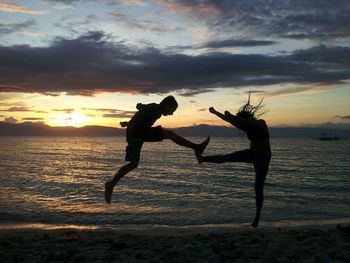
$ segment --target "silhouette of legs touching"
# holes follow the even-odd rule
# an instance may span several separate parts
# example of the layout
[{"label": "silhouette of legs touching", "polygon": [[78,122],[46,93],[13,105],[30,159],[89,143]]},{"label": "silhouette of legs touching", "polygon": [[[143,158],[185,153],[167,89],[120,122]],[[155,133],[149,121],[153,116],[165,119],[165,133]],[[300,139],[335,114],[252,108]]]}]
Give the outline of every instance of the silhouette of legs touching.
[{"label": "silhouette of legs touching", "polygon": [[203,153],[210,140],[210,137],[206,137],[208,138],[200,144],[196,144],[191,142],[184,138],[178,135],[174,132],[173,131],[164,129],[163,132],[164,139],[169,139],[173,141],[175,143],[181,146],[182,146],[193,149],[195,151],[200,153],[201,154]]}]

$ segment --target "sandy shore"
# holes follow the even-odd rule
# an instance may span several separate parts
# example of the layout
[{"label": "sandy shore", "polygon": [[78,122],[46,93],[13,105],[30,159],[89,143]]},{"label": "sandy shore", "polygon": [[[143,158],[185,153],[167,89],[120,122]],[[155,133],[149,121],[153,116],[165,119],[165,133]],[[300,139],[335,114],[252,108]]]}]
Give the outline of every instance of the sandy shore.
[{"label": "sandy shore", "polygon": [[[57,227],[47,227],[40,225],[25,228],[3,227],[0,231],[0,262],[182,262],[319,262],[350,262],[350,227],[346,224],[338,225],[292,227],[286,228],[263,228],[256,230],[249,228],[238,228],[227,225],[213,226],[181,227],[166,227],[162,226],[115,228],[117,229],[102,229],[91,227],[87,228],[75,226]],[[64,240],[65,237],[72,238],[78,240]]]}]

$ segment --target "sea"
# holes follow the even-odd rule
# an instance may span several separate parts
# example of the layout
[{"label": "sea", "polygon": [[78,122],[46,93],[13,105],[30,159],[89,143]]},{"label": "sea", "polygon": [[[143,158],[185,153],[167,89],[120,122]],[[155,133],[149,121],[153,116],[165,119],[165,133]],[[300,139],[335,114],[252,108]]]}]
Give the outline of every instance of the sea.
[{"label": "sea", "polygon": [[[119,182],[114,191],[111,205],[104,202],[104,182],[111,179],[115,173],[125,162],[125,137],[9,137],[1,136],[0,144],[0,225],[70,225],[100,227],[126,226],[131,225],[144,226],[155,225],[178,226],[230,224],[235,225],[249,225],[255,216],[254,170],[251,164],[239,163],[211,164],[197,164],[193,151],[179,146],[168,140],[155,143],[145,143],[142,150],[139,167],[128,174]],[[267,226],[282,222],[292,225],[301,222],[349,221],[350,215],[350,139],[341,139],[337,141],[321,141],[316,138],[271,138],[272,158],[264,189],[265,198],[261,219],[262,225]],[[248,148],[250,143],[243,137],[221,138],[212,137],[204,155],[224,154]],[[192,141],[198,143],[206,138],[188,137]]]}]

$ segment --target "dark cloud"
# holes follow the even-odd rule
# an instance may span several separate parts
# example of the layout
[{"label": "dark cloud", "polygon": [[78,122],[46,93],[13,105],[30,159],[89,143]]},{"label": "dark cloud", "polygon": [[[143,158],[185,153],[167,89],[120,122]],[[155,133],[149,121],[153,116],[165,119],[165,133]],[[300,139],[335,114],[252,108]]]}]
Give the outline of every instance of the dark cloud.
[{"label": "dark cloud", "polygon": [[350,115],[347,115],[341,116],[338,115],[334,117],[339,118],[343,120],[350,120]]},{"label": "dark cloud", "polygon": [[8,117],[4,119],[4,122],[9,123],[16,123],[18,120],[12,117]]},{"label": "dark cloud", "polygon": [[19,106],[21,107],[9,107],[8,109],[4,110],[0,110],[0,111],[13,112],[28,112],[32,111],[31,107]]},{"label": "dark cloud", "polygon": [[0,111],[13,112],[26,112],[43,113],[49,113],[46,111],[38,110],[34,110],[33,107],[35,106],[30,107],[26,106],[21,106],[23,105],[18,104],[18,106],[10,106],[14,104],[12,103],[0,103],[0,107],[9,107],[6,109],[1,109]]},{"label": "dark cloud", "polygon": [[317,91],[318,87],[316,86],[294,86],[292,87],[284,87],[284,88],[273,91],[264,91],[260,93],[263,96],[269,97],[276,96],[292,94],[308,92],[309,91]]},{"label": "dark cloud", "polygon": [[[246,0],[179,0],[175,1],[171,0],[156,0],[155,2],[173,12],[190,16],[204,21],[214,30],[221,32],[233,33],[241,32],[245,35],[263,37],[276,37],[300,39],[330,39],[350,36],[350,7],[349,0],[337,0],[333,1],[325,0]],[[131,20],[127,17],[116,16],[119,21],[135,27],[153,29],[160,32],[165,29],[152,23],[145,23]],[[50,2],[59,2],[67,4],[72,4],[80,0],[54,0]],[[105,3],[111,3],[118,4],[127,2],[125,1],[120,1],[104,0]]]},{"label": "dark cloud", "polygon": [[86,0],[44,0],[47,2],[51,2],[56,3],[54,2],[59,3],[70,4],[75,3],[81,1],[88,1]]},{"label": "dark cloud", "polygon": [[248,90],[250,91],[245,91],[242,93],[248,94],[263,93],[267,92],[268,91],[260,90]]},{"label": "dark cloud", "polygon": [[210,41],[199,45],[191,46],[188,45],[184,46],[170,46],[166,48],[166,51],[168,51],[172,53],[181,52],[185,50],[192,50],[190,49],[196,50],[206,48],[211,48],[215,49],[220,48],[249,47],[268,46],[273,45],[279,43],[275,41],[264,40],[244,39],[227,39],[225,40],[220,40]]},{"label": "dark cloud", "polygon": [[22,120],[31,121],[45,120],[43,118],[33,117],[25,117],[27,118],[22,118]]},{"label": "dark cloud", "polygon": [[[277,21],[275,25],[270,27],[269,30],[273,35],[276,35],[281,37],[299,39],[316,39],[337,38],[350,37],[350,22],[349,13],[350,9],[349,8],[346,10],[337,10],[335,14],[327,11],[310,13],[291,14]],[[349,6],[349,2],[347,5]]]},{"label": "dark cloud", "polygon": [[209,89],[203,88],[192,90],[190,88],[186,90],[184,91],[186,92],[178,91],[178,92],[180,96],[187,97],[192,97],[196,95],[210,92],[214,91],[214,89]]},{"label": "dark cloud", "polygon": [[137,29],[141,31],[151,31],[157,33],[164,33],[172,30],[168,28],[156,21],[146,20],[139,21],[131,18],[130,16],[117,12],[113,12],[109,14],[112,17],[113,21],[114,21],[127,27]]},{"label": "dark cloud", "polygon": [[110,113],[106,114],[103,114],[102,117],[107,118],[128,118],[132,117],[132,115],[121,113]]},{"label": "dark cloud", "polygon": [[346,47],[338,46],[330,48],[322,45],[315,47],[305,50],[298,50],[293,53],[289,58],[296,61],[319,64],[329,64],[338,65],[345,69],[350,67],[350,47]]},{"label": "dark cloud", "polygon": [[103,113],[102,117],[111,118],[128,118],[132,117],[135,113],[137,111],[127,111],[115,109],[105,108],[81,108],[84,110],[90,110],[100,112],[109,112],[104,114]]},{"label": "dark cloud", "polygon": [[2,35],[9,34],[24,30],[31,27],[35,24],[34,20],[30,20],[22,23],[18,23],[6,24],[0,23],[0,36]]},{"label": "dark cloud", "polygon": [[58,112],[63,112],[67,114],[73,113],[75,110],[70,108],[66,109],[51,109],[51,111]]},{"label": "dark cloud", "polygon": [[117,109],[105,108],[81,108],[84,110],[89,110],[101,112],[116,113],[123,113],[132,115],[137,111],[126,111]]},{"label": "dark cloud", "polygon": [[229,0],[181,0],[177,1],[165,0],[158,0],[157,2],[172,11],[191,15],[207,21],[208,25],[218,30],[230,32],[244,32],[245,35],[251,35],[265,37],[269,37],[273,36],[278,37],[319,39],[341,37],[346,37],[350,36],[350,5],[348,0],[327,1],[311,0],[273,0],[269,1],[263,0],[237,0],[233,1]]},{"label": "dark cloud", "polygon": [[[122,43],[109,41],[107,36],[100,32],[91,32],[76,39],[57,39],[48,47],[13,46],[9,47],[0,47],[0,91],[5,92],[36,92],[52,95],[56,95],[62,92],[73,95],[91,95],[102,92],[155,93],[166,93],[176,91],[185,96],[192,96],[196,94],[211,91],[216,88],[235,88],[252,85],[259,86],[290,83],[301,84],[336,84],[350,79],[350,71],[349,64],[350,48],[342,47],[329,47],[323,46],[305,50],[299,50],[293,54],[273,56],[252,54],[248,55],[224,53],[213,53],[195,56],[180,54],[169,54],[154,48],[138,49],[129,47]],[[315,55],[318,59],[314,60]]]},{"label": "dark cloud", "polygon": [[87,15],[82,19],[80,19],[80,16],[76,15],[70,15],[72,14],[64,16],[54,25],[65,30],[69,31],[73,35],[79,35],[83,33],[81,32],[87,32],[89,28],[93,28],[99,21],[99,18],[95,15]]},{"label": "dark cloud", "polygon": [[199,48],[216,48],[235,47],[247,47],[262,46],[266,46],[275,44],[278,42],[273,41],[257,40],[253,40],[235,39],[231,39],[229,40],[215,41],[211,41],[199,46]]}]

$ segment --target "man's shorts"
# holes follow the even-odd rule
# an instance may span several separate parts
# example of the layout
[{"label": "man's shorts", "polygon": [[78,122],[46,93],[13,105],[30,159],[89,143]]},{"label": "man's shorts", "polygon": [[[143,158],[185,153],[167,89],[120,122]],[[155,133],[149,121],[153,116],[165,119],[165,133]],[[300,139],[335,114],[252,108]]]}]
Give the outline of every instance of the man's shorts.
[{"label": "man's shorts", "polygon": [[127,145],[126,149],[126,153],[125,160],[128,161],[138,161],[140,158],[141,149],[143,144],[143,142],[154,142],[161,141],[164,139],[163,132],[163,128],[160,126],[155,126],[157,127],[152,127],[148,129],[143,133],[141,137],[135,138],[127,138],[128,145]]}]

